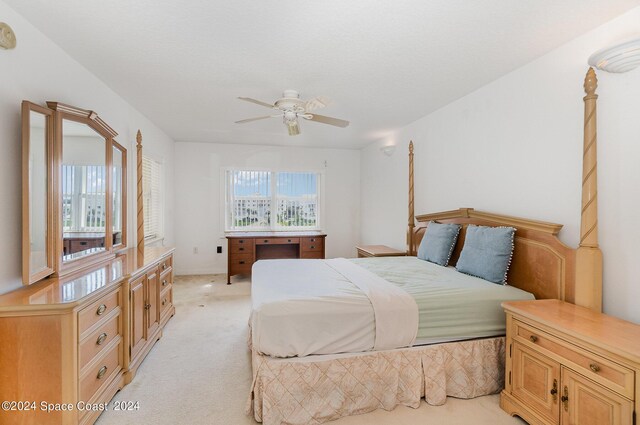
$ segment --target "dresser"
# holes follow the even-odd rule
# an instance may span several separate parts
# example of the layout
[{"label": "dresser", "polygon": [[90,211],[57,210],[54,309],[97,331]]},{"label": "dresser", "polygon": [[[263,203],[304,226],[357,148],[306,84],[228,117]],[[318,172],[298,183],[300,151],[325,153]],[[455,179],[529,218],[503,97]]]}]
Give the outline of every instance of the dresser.
[{"label": "dresser", "polygon": [[110,260],[62,279],[50,278],[0,296],[0,393],[2,401],[16,402],[0,410],[0,424],[92,424],[117,391],[132,380],[138,367],[155,342],[161,337],[163,326],[175,312],[172,296],[173,270],[173,248],[146,248],[144,258],[139,258],[135,250],[127,250]]},{"label": "dresser", "polygon": [[578,306],[557,300],[538,300],[503,303],[507,319],[505,387],[501,395],[501,406],[507,413],[520,416],[531,424],[594,425],[633,425],[640,400],[640,326]]},{"label": "dresser", "polygon": [[299,258],[312,259],[325,259],[325,242],[326,234],[320,232],[308,231],[306,232],[236,232],[227,234],[228,246],[228,275],[227,284],[231,284],[231,277],[239,274],[250,275],[253,262],[263,259]]}]

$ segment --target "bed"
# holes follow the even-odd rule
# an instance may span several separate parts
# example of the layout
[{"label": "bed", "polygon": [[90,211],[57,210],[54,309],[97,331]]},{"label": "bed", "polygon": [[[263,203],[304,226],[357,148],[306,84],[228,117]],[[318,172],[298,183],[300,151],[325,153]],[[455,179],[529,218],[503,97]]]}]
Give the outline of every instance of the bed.
[{"label": "bed", "polygon": [[[597,219],[595,173],[595,124],[585,125],[585,145],[580,247],[576,249],[567,246],[556,237],[563,225],[478,211],[468,208],[415,216],[413,209],[413,142],[409,149],[409,220],[406,257],[344,260],[275,260],[256,263],[253,268],[252,311],[250,321],[253,379],[247,410],[258,421],[267,424],[318,424],[345,416],[363,413],[381,408],[390,410],[399,405],[418,407],[422,397],[431,405],[443,404],[447,396],[470,398],[499,392],[504,386],[504,363],[505,359],[504,318],[500,305],[502,300],[555,298],[600,310],[601,306],[601,255],[597,242]],[[448,268],[431,265],[414,257],[430,221],[461,224],[462,228],[453,250],[450,264],[455,264],[463,246],[468,225],[516,227],[514,250],[506,286],[480,281]],[[404,296],[379,293],[380,285],[362,287],[358,281],[376,280],[375,275],[391,284]],[[381,344],[377,309],[373,314],[370,307],[378,301],[391,323]],[[585,124],[595,115],[587,111],[596,99],[585,97]],[[416,304],[416,314],[409,313],[411,301]],[[388,310],[383,300],[389,300]]]}]

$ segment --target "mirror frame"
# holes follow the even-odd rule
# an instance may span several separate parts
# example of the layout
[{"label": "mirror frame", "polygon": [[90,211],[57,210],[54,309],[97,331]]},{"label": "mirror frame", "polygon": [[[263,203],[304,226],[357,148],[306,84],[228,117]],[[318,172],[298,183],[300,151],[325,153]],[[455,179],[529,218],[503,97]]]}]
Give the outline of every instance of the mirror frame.
[{"label": "mirror frame", "polygon": [[[115,257],[116,251],[124,250],[127,246],[127,175],[126,148],[114,141],[117,133],[94,112],[57,102],[48,101],[45,107],[23,100],[22,107],[22,193],[23,221],[22,225],[23,285],[29,285],[50,276],[61,277]],[[87,125],[105,139],[106,194],[105,207],[105,250],[67,261],[63,260],[62,193],[63,126],[64,119]],[[32,110],[41,113],[47,117],[47,150],[46,154],[47,170],[47,251],[46,255],[48,265],[47,270],[30,275],[30,228],[31,218],[29,208],[29,192],[31,185],[29,178],[29,159],[30,125],[29,114]],[[122,183],[123,187],[122,216],[122,243],[114,247],[112,222],[113,208],[113,148],[122,151]]]},{"label": "mirror frame", "polygon": [[[120,250],[127,247],[127,202],[128,198],[127,191],[127,149],[112,139],[112,153],[114,148],[120,151],[122,156],[122,174],[121,179],[122,183],[122,202],[121,200],[122,208],[121,215],[122,227],[121,234],[122,232],[121,243],[113,246],[114,250]],[[113,170],[113,157],[112,159],[111,169]]]},{"label": "mirror frame", "polygon": [[[53,189],[54,185],[53,174],[54,167],[53,162],[53,111],[49,109],[24,100],[21,107],[22,117],[22,247],[22,280],[24,285],[30,285],[55,273],[54,248],[55,244],[54,235],[53,205]],[[29,172],[29,159],[31,151],[31,137],[30,117],[31,111],[44,115],[45,119],[45,133],[46,141],[45,164],[47,168],[45,174],[47,179],[46,184],[46,199],[45,204],[47,211],[45,235],[46,267],[37,273],[31,273],[31,227],[30,192],[32,184]]]}]

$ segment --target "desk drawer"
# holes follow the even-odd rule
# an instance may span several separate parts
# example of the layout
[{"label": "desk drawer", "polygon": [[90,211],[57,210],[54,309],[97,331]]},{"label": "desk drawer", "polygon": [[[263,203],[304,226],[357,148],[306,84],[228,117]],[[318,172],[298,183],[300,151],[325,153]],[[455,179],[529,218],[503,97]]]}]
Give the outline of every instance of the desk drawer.
[{"label": "desk drawer", "polygon": [[256,238],[255,242],[257,246],[258,245],[268,245],[289,244],[300,244],[300,238],[296,237],[272,237],[270,238]]},{"label": "desk drawer", "polygon": [[303,251],[301,254],[301,258],[306,259],[324,259],[324,256],[322,251]]},{"label": "desk drawer", "polygon": [[635,375],[634,371],[596,354],[585,350],[550,335],[534,327],[516,320],[514,320],[514,338],[529,346],[541,348],[561,357],[566,364],[576,371],[614,391],[633,400]]},{"label": "desk drawer", "polygon": [[236,238],[232,238],[234,239],[229,239],[229,251],[233,253],[252,253],[254,245],[254,239]]},{"label": "desk drawer", "polygon": [[87,364],[103,350],[112,340],[120,335],[119,330],[120,313],[109,320],[102,326],[84,339],[80,344],[79,352],[80,360],[80,369],[84,368]]},{"label": "desk drawer", "polygon": [[81,377],[79,389],[80,400],[87,402],[93,398],[96,393],[102,388],[110,383],[113,376],[119,372],[122,368],[120,360],[121,343],[113,346],[106,355]]},{"label": "desk drawer", "polygon": [[120,307],[120,299],[121,289],[118,290],[104,296],[79,312],[78,321],[78,330],[80,335],[109,314],[113,310]]},{"label": "desk drawer", "polygon": [[305,237],[307,238],[302,238],[301,243],[301,249],[304,253],[304,251],[323,251],[324,247],[324,239],[319,237]]}]

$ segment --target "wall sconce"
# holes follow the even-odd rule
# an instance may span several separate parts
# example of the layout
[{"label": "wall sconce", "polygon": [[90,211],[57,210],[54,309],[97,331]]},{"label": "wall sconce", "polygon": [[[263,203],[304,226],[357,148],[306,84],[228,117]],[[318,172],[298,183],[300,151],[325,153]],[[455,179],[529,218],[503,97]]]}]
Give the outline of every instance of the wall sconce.
[{"label": "wall sconce", "polygon": [[394,146],[396,145],[387,145],[380,148],[380,150],[387,156],[391,156],[394,152],[396,147]]},{"label": "wall sconce", "polygon": [[16,44],[16,39],[15,34],[9,25],[3,22],[0,22],[0,48],[7,49],[11,49],[15,48]]},{"label": "wall sconce", "polygon": [[588,61],[589,65],[601,70],[613,73],[623,73],[634,69],[640,66],[640,38],[639,38],[599,50],[590,56]]}]

